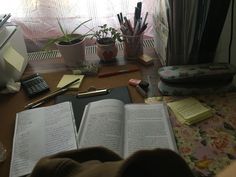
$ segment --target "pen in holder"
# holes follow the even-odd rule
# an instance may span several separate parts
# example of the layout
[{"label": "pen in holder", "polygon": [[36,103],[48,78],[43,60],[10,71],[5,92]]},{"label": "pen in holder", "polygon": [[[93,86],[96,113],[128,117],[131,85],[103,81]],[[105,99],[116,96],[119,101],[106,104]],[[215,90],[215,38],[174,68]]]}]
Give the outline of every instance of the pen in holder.
[{"label": "pen in holder", "polygon": [[143,55],[143,34],[138,34],[140,35],[123,35],[124,54],[124,58],[128,60],[138,60],[139,56]]}]

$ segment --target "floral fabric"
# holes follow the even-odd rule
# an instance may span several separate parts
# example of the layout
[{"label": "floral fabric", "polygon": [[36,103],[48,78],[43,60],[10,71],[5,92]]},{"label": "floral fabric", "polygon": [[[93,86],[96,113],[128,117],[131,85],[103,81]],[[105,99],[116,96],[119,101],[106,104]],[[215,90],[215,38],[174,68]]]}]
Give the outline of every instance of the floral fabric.
[{"label": "floral fabric", "polygon": [[[234,160],[236,159],[236,93],[229,94],[221,95],[197,96],[200,101],[209,106],[213,109],[215,113],[213,117],[191,126],[188,126],[180,123],[176,120],[174,115],[170,113],[174,132],[177,143],[178,150],[181,155],[195,172],[196,172],[197,176],[203,176],[207,177],[214,176],[221,170],[228,165]],[[173,97],[164,97],[164,100],[168,102],[169,101],[173,100]]]}]

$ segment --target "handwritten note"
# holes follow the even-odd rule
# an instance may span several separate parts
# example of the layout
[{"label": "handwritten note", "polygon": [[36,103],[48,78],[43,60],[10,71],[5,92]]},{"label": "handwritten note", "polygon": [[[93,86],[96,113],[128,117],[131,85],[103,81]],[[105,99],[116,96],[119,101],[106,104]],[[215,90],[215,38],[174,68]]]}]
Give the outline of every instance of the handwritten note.
[{"label": "handwritten note", "polygon": [[39,159],[45,156],[57,153],[63,151],[75,149],[77,148],[75,127],[74,122],[72,111],[72,106],[70,102],[66,102],[47,107],[33,109],[24,111],[17,114],[15,130],[14,138],[13,143],[13,150],[10,171],[10,177],[16,177],[25,175],[30,173],[35,165]]}]

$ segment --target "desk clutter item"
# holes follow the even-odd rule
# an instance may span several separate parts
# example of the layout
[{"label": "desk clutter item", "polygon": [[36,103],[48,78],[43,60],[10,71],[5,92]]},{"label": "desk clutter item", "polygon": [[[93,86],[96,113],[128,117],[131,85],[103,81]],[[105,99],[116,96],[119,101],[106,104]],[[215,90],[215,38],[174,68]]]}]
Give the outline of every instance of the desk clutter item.
[{"label": "desk clutter item", "polygon": [[134,86],[136,88],[137,92],[141,94],[143,97],[147,97],[147,95],[149,84],[148,82],[137,79],[130,79],[128,83],[130,84],[128,85]]},{"label": "desk clutter item", "polygon": [[143,55],[143,34],[147,27],[148,23],[146,23],[148,12],[146,12],[144,18],[141,17],[142,12],[142,2],[137,2],[137,6],[135,8],[134,20],[134,24],[132,25],[130,20],[121,13],[117,14],[118,20],[120,24],[120,29],[123,35],[124,53],[124,58],[128,60],[138,60],[139,56]]},{"label": "desk clutter item", "polygon": [[236,73],[236,68],[232,65],[226,64],[222,64],[212,63],[210,64],[189,65],[175,66],[169,66],[163,67],[158,70],[158,73],[160,77],[160,81],[158,84],[159,89],[163,95],[184,95],[199,94],[218,93],[236,90],[236,88],[232,80]]},{"label": "desk clutter item", "polygon": [[80,80],[67,88],[72,89],[79,89],[80,86],[84,77],[84,75],[78,75],[66,74],[64,75],[63,75],[57,86],[57,88],[61,88],[71,82],[75,80],[75,79],[79,79]]},{"label": "desk clutter item", "polygon": [[37,73],[32,75],[31,75],[21,80],[21,83],[24,90],[27,94],[29,97],[33,97],[40,94],[41,93],[48,91],[49,91],[49,87],[45,80],[44,80],[42,76]]},{"label": "desk clutter item", "polygon": [[154,60],[151,56],[144,54],[140,56],[139,57],[138,61],[144,65],[149,66],[147,65],[152,65],[154,62]]},{"label": "desk clutter item", "polygon": [[77,67],[76,69],[72,70],[73,74],[83,75],[88,76],[93,76],[97,75],[99,68],[98,64],[94,63],[88,63],[84,62],[82,66]]},{"label": "desk clutter item", "polygon": [[98,77],[108,77],[116,75],[128,73],[135,72],[140,70],[139,66],[134,64],[126,64],[124,65],[120,65],[116,67],[113,67],[111,71],[111,67],[107,66],[109,67],[102,67],[99,72],[98,75]]},{"label": "desk clutter item", "polygon": [[170,102],[167,104],[173,112],[175,115],[179,122],[189,125],[191,125],[199,122],[213,116],[213,110],[210,108],[205,106],[196,99],[192,97],[190,97],[188,98],[183,99],[176,101]]}]

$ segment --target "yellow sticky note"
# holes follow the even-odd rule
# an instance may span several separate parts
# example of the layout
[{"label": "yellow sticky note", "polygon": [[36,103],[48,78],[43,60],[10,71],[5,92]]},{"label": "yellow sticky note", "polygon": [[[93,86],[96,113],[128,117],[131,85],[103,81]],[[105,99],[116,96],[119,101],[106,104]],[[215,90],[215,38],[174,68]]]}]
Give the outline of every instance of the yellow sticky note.
[{"label": "yellow sticky note", "polygon": [[20,72],[22,71],[23,63],[24,65],[24,60],[23,56],[18,53],[12,46],[10,46],[4,51],[3,56],[3,57],[5,60],[6,61]]},{"label": "yellow sticky note", "polygon": [[63,76],[59,82],[57,86],[57,88],[60,88],[73,81],[76,79],[80,78],[80,80],[74,84],[69,87],[70,88],[74,89],[78,89],[79,88],[84,77],[84,75],[63,75]]},{"label": "yellow sticky note", "polygon": [[171,102],[167,104],[172,110],[176,116],[176,117],[181,123],[185,123],[189,125],[200,121],[212,116],[213,114],[212,110],[209,108],[203,105],[197,99],[190,97],[177,101]]}]

